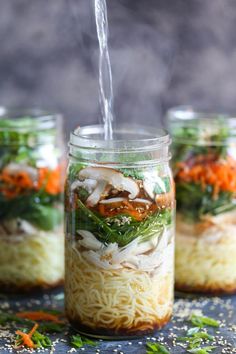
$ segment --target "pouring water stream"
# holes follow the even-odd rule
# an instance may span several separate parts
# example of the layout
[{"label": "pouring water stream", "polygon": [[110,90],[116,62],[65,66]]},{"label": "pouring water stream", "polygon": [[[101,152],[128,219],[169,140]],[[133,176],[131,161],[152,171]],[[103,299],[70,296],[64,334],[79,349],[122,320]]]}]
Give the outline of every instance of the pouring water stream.
[{"label": "pouring water stream", "polygon": [[100,98],[100,102],[104,127],[104,136],[105,140],[112,140],[113,136],[112,122],[114,121],[113,104],[113,91],[112,76],[110,58],[108,48],[108,24],[107,11],[106,0],[95,0],[95,16],[97,32],[100,53],[99,62],[99,76]]}]

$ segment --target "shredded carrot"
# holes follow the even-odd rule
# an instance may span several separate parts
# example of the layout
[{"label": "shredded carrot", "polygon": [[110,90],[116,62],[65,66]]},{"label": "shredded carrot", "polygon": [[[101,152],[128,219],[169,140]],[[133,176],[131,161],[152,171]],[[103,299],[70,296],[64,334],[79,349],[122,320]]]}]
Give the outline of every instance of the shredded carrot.
[{"label": "shredded carrot", "polygon": [[35,324],[28,334],[23,332],[19,330],[16,331],[16,334],[20,336],[21,336],[22,343],[21,346],[25,346],[29,348],[36,348],[36,346],[32,340],[31,338],[33,334],[34,334],[37,329],[39,325],[36,322]]},{"label": "shredded carrot", "polygon": [[16,314],[16,316],[21,318],[28,319],[34,321],[51,321],[55,323],[62,323],[64,322],[60,320],[57,315],[55,315],[41,311],[34,311],[32,312],[21,312]]},{"label": "shredded carrot", "polygon": [[102,216],[107,217],[112,217],[117,215],[121,213],[123,213],[133,217],[134,218],[138,221],[140,221],[147,217],[148,213],[150,213],[150,210],[145,209],[141,210],[142,209],[136,210],[134,207],[130,202],[126,201],[124,201],[120,202],[112,203],[110,206],[102,204],[99,204],[98,209],[99,212]]},{"label": "shredded carrot", "polygon": [[207,185],[213,185],[213,196],[216,197],[220,191],[225,191],[229,192],[236,193],[236,161],[229,157],[224,160],[212,161],[208,160],[196,161],[196,163],[190,166],[186,163],[182,163],[178,167],[180,168],[177,174],[177,180],[185,182],[189,182],[200,183],[204,191]]},{"label": "shredded carrot", "polygon": [[46,192],[52,195],[55,195],[61,192],[62,192],[63,188],[61,174],[61,168],[59,165],[56,169],[52,170],[51,170],[47,168],[40,168],[39,170],[38,189],[45,188]]},{"label": "shredded carrot", "polygon": [[12,173],[8,172],[7,168],[3,169],[2,173],[0,173],[0,192],[2,192],[5,197],[9,199],[14,198],[28,191],[37,191],[44,188],[47,193],[53,195],[57,195],[63,191],[62,174],[63,170],[62,166],[58,166],[53,170],[46,168],[38,168],[38,179],[34,182],[27,172],[23,171],[16,172]]}]

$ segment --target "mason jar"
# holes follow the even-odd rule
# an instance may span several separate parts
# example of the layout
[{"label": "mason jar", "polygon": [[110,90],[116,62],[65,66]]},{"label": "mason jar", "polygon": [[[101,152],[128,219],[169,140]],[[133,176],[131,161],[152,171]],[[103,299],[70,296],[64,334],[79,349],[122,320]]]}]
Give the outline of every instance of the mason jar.
[{"label": "mason jar", "polygon": [[65,163],[63,154],[62,123],[61,116],[31,109],[25,110],[0,108],[0,288],[12,291],[38,289],[55,287],[63,282],[64,274],[63,264],[64,258],[63,211],[63,172]]},{"label": "mason jar", "polygon": [[68,321],[82,334],[102,338],[118,338],[142,335],[164,326],[169,320],[172,313],[173,295],[174,223],[174,214],[175,208],[174,189],[171,171],[169,165],[169,136],[165,131],[138,127],[122,126],[114,130],[114,140],[104,140],[103,127],[98,125],[78,128],[70,136],[70,158],[67,177],[65,206],[66,216],[65,302]]},{"label": "mason jar", "polygon": [[172,161],[176,187],[177,210],[176,231],[176,286],[178,290],[202,293],[236,293],[236,119],[226,115],[200,112],[190,107],[178,107],[171,109],[168,113],[168,122],[173,141],[173,157]]}]

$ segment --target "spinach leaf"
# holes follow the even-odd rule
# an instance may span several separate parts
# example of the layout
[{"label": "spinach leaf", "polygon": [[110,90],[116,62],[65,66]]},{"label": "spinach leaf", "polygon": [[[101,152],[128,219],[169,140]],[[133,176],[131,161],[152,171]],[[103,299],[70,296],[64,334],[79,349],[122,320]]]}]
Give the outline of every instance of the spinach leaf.
[{"label": "spinach leaf", "polygon": [[127,215],[120,215],[113,218],[102,218],[101,216],[87,208],[79,199],[78,204],[79,208],[78,211],[74,211],[75,215],[71,215],[71,219],[76,218],[77,222],[76,229],[84,229],[93,232],[98,239],[105,244],[110,243],[117,243],[122,248],[138,237],[141,239],[141,242],[147,241],[156,235],[160,235],[163,231],[164,227],[171,224],[172,217],[172,213],[170,209],[166,209],[157,212],[149,216],[148,218],[141,222],[135,220],[131,217],[130,221],[122,225],[121,224],[113,221],[116,219],[122,223],[122,218],[127,217]]},{"label": "spinach leaf", "polygon": [[176,194],[177,206],[178,210],[190,220],[194,221],[202,219],[200,218],[207,214],[216,215],[232,210],[236,207],[236,201],[234,201],[232,193],[228,192],[221,191],[216,199],[213,198],[213,188],[209,185],[203,190],[200,184],[194,183],[177,182],[176,183]]}]

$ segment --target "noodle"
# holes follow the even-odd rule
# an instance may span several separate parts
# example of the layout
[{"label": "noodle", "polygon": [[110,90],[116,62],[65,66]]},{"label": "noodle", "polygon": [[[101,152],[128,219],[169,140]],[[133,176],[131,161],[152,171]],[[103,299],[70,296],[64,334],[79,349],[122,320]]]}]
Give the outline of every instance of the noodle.
[{"label": "noodle", "polygon": [[1,284],[6,285],[10,284],[19,287],[40,285],[47,286],[53,285],[63,280],[64,276],[64,266],[63,262],[64,254],[64,239],[61,228],[52,232],[45,232],[38,230],[37,234],[33,235],[15,236],[4,237],[0,237],[0,272],[1,276],[0,280]]},{"label": "noodle", "polygon": [[93,328],[108,328],[116,331],[125,330],[130,333],[137,331],[151,330],[160,327],[171,315],[172,310],[173,284],[173,268],[170,262],[165,270],[165,273],[156,271],[153,274],[143,271],[124,268],[116,270],[107,270],[96,268],[85,259],[73,244],[66,240],[66,272],[69,274],[66,277],[66,308],[67,314],[71,321],[77,321],[86,326]]},{"label": "noodle", "polygon": [[[183,221],[177,219],[176,248],[176,284],[178,289],[201,292],[206,291],[216,293],[220,292],[227,293],[235,292],[236,288],[236,224],[223,222],[209,227],[200,235],[195,235],[196,226],[187,228]],[[227,219],[227,214],[220,216],[222,217]]]}]

